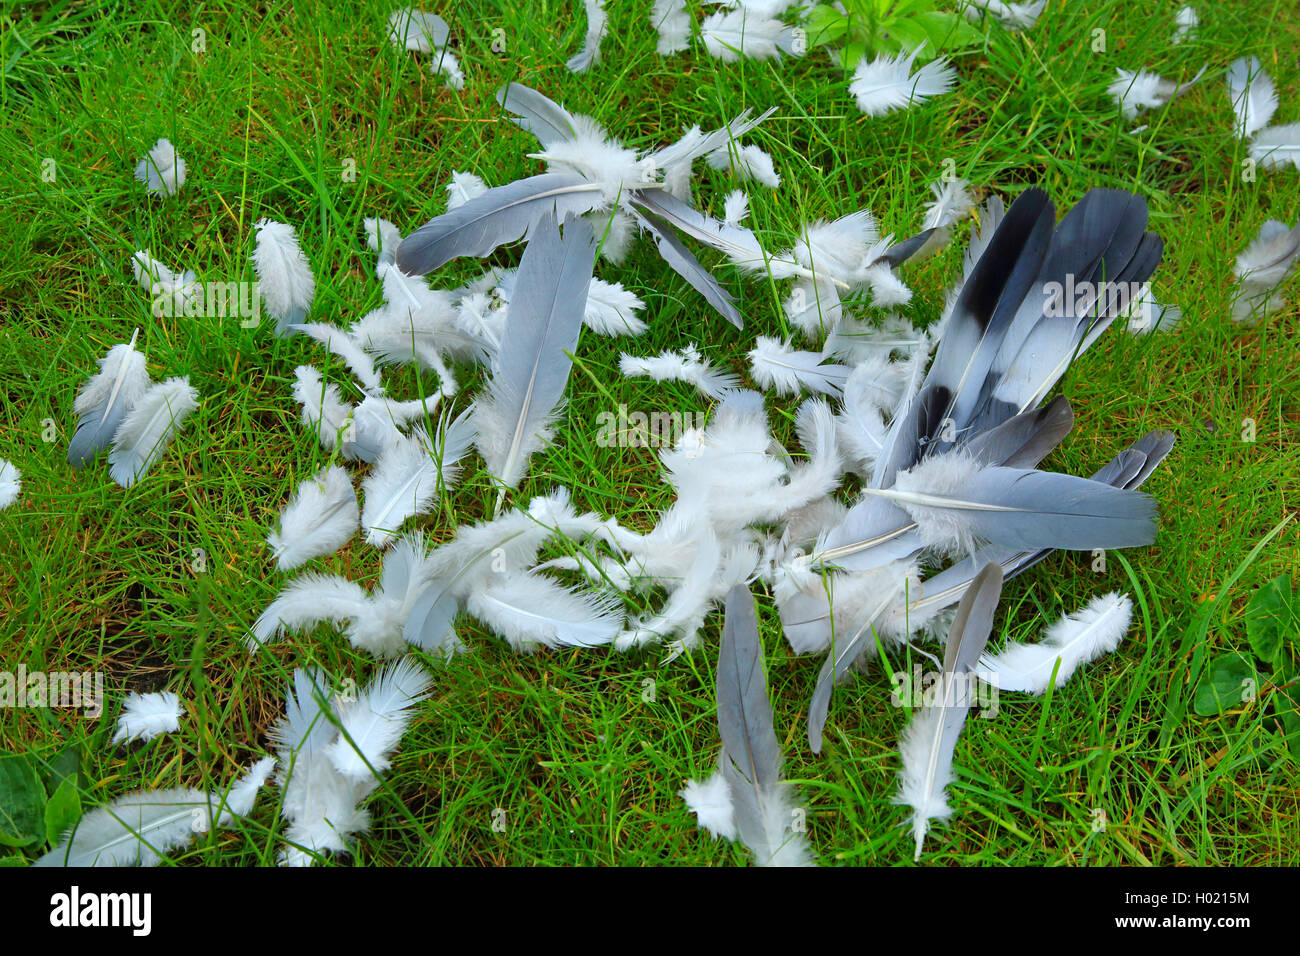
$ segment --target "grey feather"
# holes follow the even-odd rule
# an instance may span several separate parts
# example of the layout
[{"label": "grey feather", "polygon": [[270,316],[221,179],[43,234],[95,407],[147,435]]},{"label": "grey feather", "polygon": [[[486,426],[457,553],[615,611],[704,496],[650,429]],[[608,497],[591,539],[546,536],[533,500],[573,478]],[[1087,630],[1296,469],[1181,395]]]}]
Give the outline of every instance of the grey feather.
[{"label": "grey feather", "polygon": [[510,118],[516,125],[535,136],[544,147],[574,139],[577,135],[572,114],[539,92],[521,84],[512,82],[498,90],[496,97],[502,108],[517,115]]},{"label": "grey feather", "polygon": [[639,224],[655,239],[660,254],[667,264],[705,297],[707,302],[725,318],[738,328],[743,328],[743,318],[734,304],[735,298],[721,286],[708,270],[704,268],[663,219],[646,209],[631,205],[631,212]]},{"label": "grey feather", "polygon": [[114,346],[100,362],[100,372],[85,383],[76,398],[74,408],[79,414],[78,427],[69,444],[67,460],[75,468],[81,469],[100,451],[108,448],[119,425],[136,401],[151,384],[143,355],[134,349],[138,328],[128,343]]},{"label": "grey feather", "polygon": [[597,244],[591,226],[583,220],[566,220],[563,237],[551,216],[547,216],[538,226],[521,260],[501,344],[487,390],[474,402],[474,422],[478,432],[476,443],[489,470],[507,486],[516,488],[525,471],[528,458],[544,441],[564,392],[582,324]]},{"label": "grey feather", "polygon": [[544,217],[558,219],[585,214],[604,203],[600,184],[589,183],[577,174],[547,173],[493,188],[482,195],[428,222],[407,236],[398,248],[396,258],[399,269],[408,276],[425,274],[460,256],[486,256],[503,244],[529,236]]},{"label": "grey feather", "polygon": [[1084,550],[1138,547],[1155,542],[1155,501],[1148,496],[1072,475],[991,465],[979,471],[958,491],[952,494],[930,494],[924,491],[873,490],[869,493],[886,497],[916,510],[959,512],[977,536],[990,543],[1027,550],[1046,548]]},{"label": "grey feather", "polygon": [[790,823],[787,785],[780,780],[782,758],[765,681],[764,660],[752,595],[744,585],[737,585],[728,593],[718,661],[717,684],[718,723],[723,745],[721,771],[731,794],[736,829],[741,841],[755,853],[759,865],[802,865],[810,862],[804,842],[798,834],[787,832]]}]

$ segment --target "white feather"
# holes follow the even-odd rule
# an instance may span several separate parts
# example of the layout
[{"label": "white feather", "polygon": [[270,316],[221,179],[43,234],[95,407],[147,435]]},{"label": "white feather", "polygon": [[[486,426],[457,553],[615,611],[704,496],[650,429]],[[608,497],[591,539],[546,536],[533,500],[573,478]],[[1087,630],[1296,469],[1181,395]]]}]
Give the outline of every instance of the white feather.
[{"label": "white feather", "polygon": [[1131,621],[1133,605],[1129,596],[1113,592],[1092,599],[1084,608],[1057,621],[1049,627],[1043,640],[1039,644],[1010,643],[997,655],[984,654],[976,671],[980,679],[1004,691],[1021,691],[1041,696],[1052,681],[1053,670],[1060,660],[1054,687],[1061,688],[1079,667],[1115,650],[1127,632]]},{"label": "white feather", "polygon": [[946,796],[946,789],[953,781],[953,751],[937,745],[946,708],[927,705],[915,714],[900,736],[899,747],[902,759],[901,787],[897,801],[913,808],[912,825],[918,859],[924,837],[932,820],[947,820],[953,813]]},{"label": "white feather", "polygon": [[465,77],[457,57],[447,47],[443,47],[431,56],[428,62],[430,71],[435,75],[440,73],[446,76],[448,86],[452,89],[459,91],[464,89]]},{"label": "white feather", "polygon": [[978,20],[982,11],[1000,21],[1008,30],[1023,30],[1033,27],[1046,6],[1046,0],[1035,0],[1025,3],[1006,2],[1006,0],[966,0],[964,11],[967,18],[973,22]]},{"label": "white feather", "polygon": [[430,675],[413,659],[408,658],[385,667],[353,702],[341,704],[339,711],[341,729],[336,740],[325,751],[338,772],[353,779],[364,780],[391,767],[390,756],[414,716],[414,708],[427,697],[432,681]]},{"label": "white feather", "polygon": [[21,473],[12,463],[0,458],[0,509],[10,507],[17,499],[21,489]]},{"label": "white feather", "polygon": [[495,576],[488,585],[471,592],[466,609],[501,636],[517,651],[534,649],[538,646],[555,647],[587,647],[609,644],[618,636],[624,623],[622,613],[613,601],[590,593],[570,590],[557,582],[533,573],[509,573]]},{"label": "white feather", "polygon": [[392,12],[388,20],[390,41],[396,45],[412,52],[429,53],[446,43],[449,33],[449,27],[440,16],[412,8],[402,8]]},{"label": "white feather", "polygon": [[453,171],[450,180],[445,188],[447,193],[447,210],[450,211],[486,193],[488,188],[485,182],[478,176],[469,172]]},{"label": "white feather", "polygon": [[310,266],[300,247],[293,228],[288,224],[264,218],[256,224],[257,235],[256,244],[251,257],[259,282],[259,291],[267,310],[277,321],[276,335],[282,335],[289,326],[304,322],[314,297],[315,285]]},{"label": "white feather", "polygon": [[1175,97],[1185,92],[1200,79],[1206,70],[1204,66],[1192,79],[1182,84],[1167,80],[1147,70],[1133,71],[1117,68],[1117,77],[1108,88],[1108,93],[1119,106],[1125,119],[1132,119],[1145,109],[1161,107]]},{"label": "white feather", "polygon": [[379,373],[376,370],[373,360],[348,333],[329,323],[319,322],[300,324],[290,327],[305,334],[326,346],[328,351],[344,361],[363,387],[372,394],[382,394],[384,390]]},{"label": "white feather", "polygon": [[301,407],[301,419],[304,424],[315,429],[323,447],[329,451],[338,443],[339,431],[343,430],[352,411],[352,407],[343,401],[337,387],[323,382],[320,372],[311,365],[298,366],[295,372],[295,383],[292,387],[292,395]]},{"label": "white feather", "polygon": [[367,247],[378,254],[376,274],[380,274],[381,267],[392,264],[395,260],[396,250],[402,239],[400,232],[393,222],[384,219],[367,217],[363,221]]},{"label": "white feather", "polygon": [[151,384],[144,357],[134,347],[138,328],[129,343],[114,345],[99,362],[100,371],[85,382],[74,401],[74,410],[79,418],[78,427],[70,444],[68,461],[73,467],[80,468],[98,451],[108,447],[121,420]]},{"label": "white feather", "polygon": [[734,807],[728,783],[720,771],[716,771],[702,784],[691,778],[679,794],[697,818],[698,826],[706,829],[714,839],[721,837],[730,841],[738,839],[734,819]]},{"label": "white feather", "polygon": [[356,532],[360,520],[355,493],[348,472],[338,465],[320,470],[315,476],[300,484],[295,495],[281,514],[279,528],[268,535],[267,540],[279,569],[285,571],[298,567],[315,557],[332,553],[344,545]]},{"label": "white feather", "polygon": [[187,846],[198,834],[206,832],[213,826],[228,827],[251,811],[258,791],[274,766],[273,758],[264,758],[247,771],[225,794],[189,788],[134,792],[91,810],[64,836],[57,846],[33,865],[42,867],[155,866],[168,851]]},{"label": "white feather", "polygon": [[723,222],[729,226],[738,227],[749,214],[749,196],[741,190],[734,190],[727,195],[724,204]]},{"label": "white feather", "polygon": [[186,163],[178,154],[168,139],[161,137],[135,168],[134,177],[145,185],[147,190],[152,193],[173,196],[177,194],[186,180]]},{"label": "white feather", "polygon": [[1192,36],[1199,25],[1199,19],[1194,9],[1189,5],[1179,9],[1175,18],[1175,31],[1171,38],[1171,43],[1178,44]]},{"label": "white feather", "polygon": [[775,171],[771,156],[755,145],[726,144],[707,154],[706,161],[711,168],[718,170],[729,170],[744,179],[751,179],[771,188],[779,188],[781,178]]},{"label": "white feather", "polygon": [[[132,265],[136,281],[151,295],[153,311],[178,316],[194,312],[190,304],[202,301],[202,293],[193,271],[176,272],[152,257],[148,249],[134,252]],[[165,296],[171,300],[163,309],[163,302]]]},{"label": "white feather", "polygon": [[189,416],[198,406],[198,394],[186,376],[168,379],[147,389],[124,418],[116,433],[109,455],[110,475],[121,487],[130,487],[157,462]]},{"label": "white feather", "polygon": [[338,774],[326,751],[337,737],[334,708],[324,672],[297,670],[286,700],[286,714],[270,732],[278,748],[282,794],[281,814],[290,824],[284,835],[289,845],[279,856],[280,865],[309,866],[320,852],[348,853],[350,838],[369,829],[369,815],[357,806],[379,783],[374,777],[358,780]]},{"label": "white feather", "polygon": [[1253,159],[1259,164],[1267,168],[1280,168],[1290,163],[1300,170],[1300,122],[1280,126],[1270,127],[1257,133],[1250,142],[1250,152]]},{"label": "white feather", "polygon": [[636,314],[644,308],[644,302],[633,293],[627,290],[619,283],[610,283],[593,277],[589,288],[584,314],[584,325],[597,334],[609,336],[624,335],[638,336],[646,330],[646,323]]},{"label": "white feather", "polygon": [[620,372],[627,377],[646,376],[658,381],[680,381],[692,385],[705,395],[716,398],[721,396],[723,392],[741,387],[741,379],[733,373],[714,369],[707,360],[702,359],[695,345],[691,344],[681,351],[667,351],[655,356],[645,358],[622,354],[620,358]]},{"label": "white feather", "polygon": [[650,18],[658,33],[657,52],[661,55],[669,55],[685,49],[689,46],[690,19],[685,0],[655,0]]},{"label": "white feather", "polygon": [[409,436],[402,436],[384,451],[363,483],[364,502],[361,520],[367,543],[382,548],[390,545],[405,520],[414,515],[424,513],[432,506],[440,486],[451,487],[458,474],[457,464],[467,451],[473,435],[473,427],[463,417],[447,428],[441,437],[441,448],[436,450],[424,427],[416,426]]},{"label": "white feather", "polygon": [[904,51],[892,56],[881,55],[870,61],[863,58],[857,65],[849,89],[861,111],[869,116],[880,116],[895,110],[904,109],[947,92],[956,82],[956,70],[941,56],[923,66],[914,75],[911,71],[921,46],[909,53]]},{"label": "white feather", "polygon": [[280,637],[288,630],[296,631],[327,621],[340,628],[372,612],[369,598],[359,585],[338,577],[309,573],[301,575],[284,587],[258,618],[246,639],[251,651],[270,640]]},{"label": "white feather", "polygon": [[1227,72],[1226,81],[1230,103],[1233,109],[1237,136],[1244,139],[1267,127],[1278,107],[1278,98],[1274,83],[1263,69],[1257,57],[1234,59]]},{"label": "white feather", "polygon": [[727,63],[736,62],[741,56],[756,59],[779,59],[782,53],[793,54],[796,46],[794,31],[778,20],[752,15],[743,8],[711,14],[700,23],[700,35],[710,56]]},{"label": "white feather", "polygon": [[584,0],[587,19],[587,25],[583,49],[567,61],[566,67],[573,72],[582,72],[600,62],[601,56],[600,44],[606,29],[607,18],[604,8],[604,0]]},{"label": "white feather", "polygon": [[824,356],[814,352],[794,350],[777,339],[759,336],[754,349],[749,352],[752,377],[762,388],[774,388],[779,395],[797,395],[803,389],[823,394],[840,396],[850,371],[845,365],[823,364]]},{"label": "white feather", "polygon": [[159,735],[180,730],[179,719],[183,714],[184,710],[176,693],[166,691],[153,693],[140,694],[133,692],[127,694],[111,743],[115,744],[137,740],[147,741]]},{"label": "white feather", "polygon": [[931,189],[935,196],[935,200],[927,206],[922,230],[949,226],[966,216],[973,208],[974,200],[970,192],[968,182],[959,178],[952,178],[931,184]]}]

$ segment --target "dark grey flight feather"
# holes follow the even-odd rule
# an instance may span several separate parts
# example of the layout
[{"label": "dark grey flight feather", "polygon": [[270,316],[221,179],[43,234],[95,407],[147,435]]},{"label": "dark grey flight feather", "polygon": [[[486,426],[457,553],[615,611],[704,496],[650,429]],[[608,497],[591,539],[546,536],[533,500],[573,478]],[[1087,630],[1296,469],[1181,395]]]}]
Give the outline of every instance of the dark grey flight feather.
[{"label": "dark grey flight feather", "polygon": [[474,403],[473,421],[477,429],[476,443],[490,472],[511,488],[517,487],[526,470],[528,458],[543,443],[564,392],[582,324],[595,257],[596,243],[592,226],[582,219],[568,219],[562,237],[553,217],[548,215],[538,224],[521,260],[501,342],[487,389]]},{"label": "dark grey flight feather", "polygon": [[[1008,580],[1045,559],[1054,549],[1022,550],[1005,546],[989,545],[979,549],[975,555],[957,563],[923,581],[922,594],[910,599],[909,607],[915,611],[942,609],[958,602],[966,592],[979,569],[989,562],[997,563]],[[1158,430],[1149,433],[1121,452],[1092,476],[1092,480],[1128,491],[1136,491],[1167,455],[1175,443],[1173,432]],[[810,746],[814,753],[820,753],[822,736],[834,685],[840,681],[874,638],[868,627],[831,649],[819,674],[809,706],[808,731]]]},{"label": "dark grey flight feather", "polygon": [[995,427],[978,434],[963,445],[964,451],[980,463],[1022,468],[1034,468],[1069,434],[1075,419],[1069,401],[1061,395],[1045,406],[1013,416]]},{"label": "dark grey flight feather", "polygon": [[925,383],[948,389],[951,407],[942,410],[941,418],[952,414],[958,427],[964,424],[961,415],[967,387],[977,392],[1006,331],[1029,290],[1049,248],[1054,222],[1054,209],[1045,192],[1030,187],[1012,203],[966,282],[953,308]]},{"label": "dark grey flight feather", "polygon": [[[975,556],[953,565],[923,582],[923,594],[911,604],[912,609],[943,608],[959,600],[979,567],[988,561],[994,561],[1002,567],[1008,579],[1041,562],[1056,549],[1042,549],[1027,552],[1000,546],[980,548]],[[1092,476],[1092,480],[1128,491],[1136,491],[1171,451],[1175,443],[1174,432],[1157,430],[1149,433],[1121,452]]]},{"label": "dark grey flight feather", "polygon": [[510,118],[516,125],[535,136],[543,146],[548,148],[556,144],[575,139],[577,134],[572,114],[539,92],[521,84],[512,82],[498,90],[496,96],[499,103],[504,109],[517,115]]},{"label": "dark grey flight feather", "polygon": [[654,238],[661,256],[667,264],[703,296],[710,305],[737,328],[743,328],[743,318],[734,304],[735,299],[699,262],[663,219],[648,210],[633,204],[628,207],[640,226]]},{"label": "dark grey flight feather", "polygon": [[883,262],[894,268],[918,253],[938,230],[937,228],[931,228],[900,242],[892,244],[878,261]]},{"label": "dark grey flight feather", "polygon": [[452,210],[431,220],[407,236],[398,247],[396,258],[398,266],[407,276],[425,274],[460,256],[485,257],[500,246],[530,235],[543,218],[549,216],[557,220],[590,212],[605,202],[599,184],[592,184],[575,174],[546,173],[496,187]]}]

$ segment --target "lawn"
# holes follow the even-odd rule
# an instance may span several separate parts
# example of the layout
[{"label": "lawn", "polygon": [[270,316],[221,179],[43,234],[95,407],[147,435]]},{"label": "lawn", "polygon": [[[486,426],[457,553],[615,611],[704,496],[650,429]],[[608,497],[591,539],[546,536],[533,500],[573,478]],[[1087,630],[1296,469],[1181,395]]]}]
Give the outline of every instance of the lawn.
[{"label": "lawn", "polygon": [[[311,319],[347,326],[384,301],[362,219],[380,215],[407,233],[444,210],[451,171],[472,171],[494,186],[544,171],[533,139],[504,118],[494,93],[514,80],[599,121],[628,147],[667,145],[693,124],[712,130],[745,109],[777,111],[746,139],[770,153],[782,182],[775,191],[750,183],[751,226],[766,248],[788,248],[804,223],[868,208],[899,239],[918,232],[931,185],[951,168],[981,197],[1042,186],[1062,213],[1095,186],[1140,194],[1165,248],[1152,290],[1184,313],[1175,332],[1138,335],[1114,327],[1072,365],[1058,389],[1074,406],[1076,426],[1043,467],[1087,476],[1150,429],[1174,430],[1178,444],[1144,487],[1161,505],[1157,544],[1105,556],[1060,552],[1005,585],[992,641],[1035,640],[1047,624],[1109,590],[1132,593],[1137,610],[1123,644],[1045,697],[1005,695],[994,719],[970,719],[957,747],[952,820],[931,831],[922,864],[1295,865],[1300,862],[1300,768],[1268,716],[1273,687],[1215,717],[1190,707],[1196,679],[1218,654],[1247,649],[1243,610],[1255,589],[1299,564],[1294,513],[1300,464],[1297,297],[1252,325],[1231,321],[1234,261],[1266,221],[1300,215],[1300,173],[1293,167],[1246,174],[1222,74],[1233,59],[1256,54],[1279,88],[1279,124],[1300,120],[1300,20],[1289,3],[1201,2],[1196,36],[1171,45],[1176,3],[1050,2],[1036,26],[1018,33],[987,25],[988,42],[956,56],[956,88],[924,104],[877,118],[858,113],[844,72],[820,50],[780,61],[710,59],[698,37],[685,53],[660,57],[645,3],[611,2],[602,61],[584,74],[564,68],[586,32],[581,2],[442,4],[466,81],[461,91],[386,39],[388,6],[351,2],[39,3],[0,10],[0,225],[0,455],[22,471],[22,496],[0,519],[0,670],[102,672],[104,714],[44,707],[0,708],[0,751],[26,755],[50,784],[72,770],[83,808],[141,789],[225,786],[271,747],[293,669],[320,665],[336,683],[368,680],[378,665],[327,624],[250,653],[244,635],[290,576],[275,569],[264,538],[298,484],[331,461],[289,396],[297,365],[328,363],[319,344],[222,319],[155,317],[130,268],[135,249],[217,281],[251,281],[255,222],[267,216],[293,225],[317,281]],[[372,827],[336,865],[731,865],[750,859],[743,846],[708,837],[677,793],[688,778],[705,778],[716,762],[718,610],[708,618],[699,648],[666,662],[663,647],[544,650],[522,655],[465,614],[456,626],[469,651],[446,661],[417,651],[434,684],[368,806]],[[581,335],[554,447],[534,459],[511,504],[566,486],[578,507],[646,532],[674,499],[652,448],[606,447],[597,440],[600,415],[626,408],[707,413],[713,403],[689,386],[620,375],[619,353],[650,355],[690,344],[753,387],[746,356],[758,335],[788,335],[780,286],[701,252],[746,315],[743,332],[726,323],[640,238],[620,266],[598,261],[595,274],[643,298],[649,331],[637,339]],[[890,704],[890,680],[878,666],[837,687],[820,756],[807,748],[806,710],[822,659],[792,653],[768,588],[754,584],[777,735],[807,807],[808,837],[821,864],[892,865],[913,860],[907,809],[894,803],[906,710]],[[108,348],[136,330],[154,380],[187,374],[202,404],[158,464],[129,490],[117,486],[102,463],[75,472],[66,461],[76,392]],[[282,844],[277,788],[266,787],[251,816],[169,855],[169,862],[215,866],[273,864]],[[498,488],[475,453],[429,513],[407,522],[434,543],[493,513]],[[900,311],[919,326],[935,322],[960,271],[970,223],[937,255],[899,270],[915,297]],[[126,746],[109,744],[124,694],[174,690],[186,705],[180,731]],[[1204,79],[1168,105],[1126,121],[1106,92],[1119,67],[1187,79],[1206,66]],[[188,181],[176,197],[148,196],[131,171],[161,136],[188,162]],[[358,537],[305,568],[374,584],[381,554]],[[736,177],[696,164],[695,202],[717,217]],[[385,386],[401,400],[431,393],[437,379],[404,365],[386,370]],[[795,401],[766,394],[775,437],[793,448]],[[486,263],[462,257],[429,276],[436,289],[475,278]],[[488,373],[460,364],[454,410],[466,408]],[[924,659],[894,646],[889,667],[907,669]],[[39,843],[7,851],[19,864],[47,850]],[[493,253],[490,264],[517,265],[517,244]]]}]

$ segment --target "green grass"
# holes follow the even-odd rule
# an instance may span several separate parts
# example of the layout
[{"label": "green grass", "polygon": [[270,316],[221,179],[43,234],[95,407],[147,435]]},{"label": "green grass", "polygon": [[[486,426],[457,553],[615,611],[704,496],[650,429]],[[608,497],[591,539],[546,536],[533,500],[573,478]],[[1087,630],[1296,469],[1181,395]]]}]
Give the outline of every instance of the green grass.
[{"label": "green grass", "polygon": [[[265,215],[294,224],[318,280],[313,317],[347,325],[382,301],[361,218],[382,215],[408,231],[442,210],[450,171],[470,169],[494,185],[541,171],[533,139],[500,118],[493,91],[517,79],[598,120],[631,147],[666,143],[695,122],[710,129],[745,108],[779,108],[751,139],[773,154],[782,189],[752,189],[752,224],[768,248],[787,246],[802,222],[869,207],[896,236],[912,234],[946,159],[982,193],[1042,184],[1062,209],[1096,185],[1132,189],[1147,199],[1166,250],[1153,289],[1186,314],[1177,334],[1134,337],[1114,329],[1070,370],[1061,387],[1076,409],[1077,427],[1044,467],[1087,475],[1150,428],[1176,430],[1176,450],[1145,486],[1163,505],[1157,546],[1110,556],[1102,574],[1087,555],[1058,554],[1007,585],[993,640],[1034,639],[1045,624],[1106,590],[1131,590],[1139,608],[1122,647],[1044,699],[1004,698],[996,719],[970,721],[958,747],[953,822],[932,832],[922,861],[934,864],[1292,864],[1300,862],[1300,775],[1255,702],[1212,720],[1188,714],[1189,674],[1211,652],[1245,646],[1241,609],[1254,588],[1298,563],[1296,524],[1283,529],[1227,584],[1297,499],[1297,305],[1246,328],[1229,321],[1232,262],[1266,218],[1296,219],[1300,176],[1293,168],[1244,181],[1221,71],[1237,56],[1257,54],[1279,87],[1278,123],[1300,120],[1299,24],[1289,4],[1202,2],[1199,38],[1170,47],[1175,3],[1052,2],[1037,26],[958,59],[959,87],[926,106],[874,120],[860,115],[824,54],[782,64],[710,61],[702,49],[661,59],[640,4],[613,4],[603,62],[585,76],[563,69],[586,29],[580,3],[444,4],[468,80],[460,93],[385,41],[386,5],[298,0],[251,5],[224,2],[38,3],[0,13],[0,153],[8,158],[0,186],[0,453],[23,472],[23,496],[0,519],[0,669],[103,671],[109,700],[99,721],[70,710],[0,709],[0,748],[48,761],[70,744],[81,752],[84,805],[140,788],[222,785],[265,750],[292,668],[314,664],[363,683],[376,665],[325,626],[250,657],[241,637],[286,579],[270,565],[263,537],[297,482],[328,461],[288,397],[294,366],[323,357],[315,344],[205,319],[155,319],[130,270],[135,248],[216,281],[251,280],[252,224]],[[707,838],[676,794],[686,778],[709,773],[717,751],[713,674],[720,614],[713,615],[699,651],[664,665],[659,650],[515,653],[470,619],[461,622],[471,652],[436,668],[435,686],[370,806],[375,824],[354,855],[356,864],[733,864],[747,859],[742,848]],[[619,351],[647,354],[697,341],[708,358],[742,373],[754,336],[784,331],[777,287],[718,268],[748,317],[743,333],[728,327],[640,240],[624,266],[596,270],[645,298],[651,331],[635,342],[582,336],[557,447],[536,459],[515,501],[563,483],[580,506],[645,530],[671,499],[651,449],[599,447],[594,421],[611,408],[707,410],[693,390],[620,377]],[[805,796],[811,841],[822,863],[891,864],[912,860],[905,808],[894,805],[898,735],[907,720],[878,669],[837,689],[820,758],[806,749],[806,706],[820,662],[790,654],[769,595],[758,598],[778,735]],[[65,463],[75,391],[106,349],[138,328],[153,378],[188,374],[203,404],[160,463],[130,491],[115,486],[102,463],[77,474]],[[217,866],[274,862],[278,790],[267,788],[244,829],[218,832],[171,859]],[[124,691],[173,689],[188,703],[181,732],[125,749],[108,745]],[[1208,61],[1207,79],[1166,108],[1125,123],[1104,92],[1118,66],[1187,77]],[[438,541],[491,510],[496,492],[476,457],[436,512],[410,523]],[[959,271],[966,228],[946,252],[902,273],[917,295],[905,314],[930,322]],[[168,136],[189,164],[189,180],[176,199],[146,198],[131,170],[157,137]],[[373,583],[380,556],[359,540],[307,568]],[[695,195],[716,214],[732,181],[700,164]],[[389,375],[391,394],[412,398],[431,384],[405,368]],[[481,262],[457,260],[432,277],[447,288],[478,273]],[[793,403],[768,398],[778,437],[793,442]],[[482,379],[464,367],[459,409]],[[191,53],[191,29],[206,30],[206,53]],[[1106,30],[1107,53],[1092,53],[1093,30]],[[191,570],[191,549],[205,549],[207,571]]]}]

